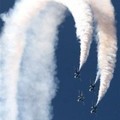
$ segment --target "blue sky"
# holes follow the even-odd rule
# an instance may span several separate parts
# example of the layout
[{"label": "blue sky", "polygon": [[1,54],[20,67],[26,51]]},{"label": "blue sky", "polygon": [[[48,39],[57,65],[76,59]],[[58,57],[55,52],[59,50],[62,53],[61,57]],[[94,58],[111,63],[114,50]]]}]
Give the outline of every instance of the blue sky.
[{"label": "blue sky", "polygon": [[[79,80],[75,80],[73,77],[74,69],[78,66],[79,58],[79,44],[76,37],[75,32],[75,26],[74,28],[75,23],[74,23],[72,15],[68,12],[66,16],[65,21],[60,25],[59,30],[59,39],[58,46],[56,50],[57,67],[58,73],[57,71],[57,76],[59,80],[59,86],[57,94],[52,103],[53,107],[53,111],[54,115],[53,120],[95,120],[93,119],[100,120],[119,120],[120,118],[120,102],[119,104],[120,98],[120,89],[119,85],[120,81],[119,80],[120,76],[119,72],[120,66],[120,59],[119,55],[120,53],[118,49],[117,60],[117,62],[113,80],[111,81],[111,85],[106,95],[100,103],[98,109],[98,111],[96,115],[91,115],[90,112],[90,108],[92,104],[96,102],[99,83],[98,81],[96,88],[96,93],[94,94],[88,92],[88,89],[90,81],[95,79],[97,63],[97,59],[96,44],[95,42],[92,43],[92,47],[91,48],[89,57],[86,63],[83,67],[81,73],[81,77],[82,81]],[[119,8],[120,4],[119,0],[113,0],[113,4],[115,8],[116,20],[117,32],[118,44],[118,48],[120,45],[120,41],[119,43],[120,37],[120,12]],[[9,8],[13,5],[14,1],[12,0],[1,0],[0,3],[0,12],[7,12]],[[85,96],[85,105],[82,104],[77,102],[78,90],[82,90],[84,92]],[[2,22],[0,20],[0,27],[2,26]]]}]

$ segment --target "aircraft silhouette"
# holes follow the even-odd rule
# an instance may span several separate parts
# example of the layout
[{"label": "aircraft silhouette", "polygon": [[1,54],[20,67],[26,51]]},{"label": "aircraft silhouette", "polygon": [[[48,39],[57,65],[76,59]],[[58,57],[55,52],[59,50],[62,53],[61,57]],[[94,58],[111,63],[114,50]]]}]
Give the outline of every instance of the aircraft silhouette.
[{"label": "aircraft silhouette", "polygon": [[79,93],[78,97],[77,102],[81,102],[79,101],[84,102],[85,98],[82,91],[79,91]]},{"label": "aircraft silhouette", "polygon": [[80,78],[80,72],[77,68],[74,73],[74,78]]},{"label": "aircraft silhouette", "polygon": [[91,93],[93,91],[94,93],[95,89],[95,84],[90,81],[89,90]]},{"label": "aircraft silhouette", "polygon": [[96,113],[97,111],[97,105],[93,105],[91,108],[91,109],[90,113],[93,114],[91,113]]}]

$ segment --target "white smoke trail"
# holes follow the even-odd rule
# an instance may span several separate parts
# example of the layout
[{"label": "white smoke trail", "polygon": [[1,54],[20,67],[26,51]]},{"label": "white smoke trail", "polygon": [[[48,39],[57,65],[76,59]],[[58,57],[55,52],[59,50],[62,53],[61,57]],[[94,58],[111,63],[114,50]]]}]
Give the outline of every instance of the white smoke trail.
[{"label": "white smoke trail", "polygon": [[86,2],[82,1],[80,1],[79,5],[78,3],[78,8],[80,8],[79,13],[79,17],[76,11],[75,10],[73,14],[75,21],[77,30],[76,33],[77,31],[77,36],[80,40],[80,51],[81,49],[80,60],[79,69],[80,71],[82,67],[86,61],[88,57],[91,43],[92,41],[92,36],[93,30],[92,26],[93,22],[92,13],[90,7]]},{"label": "white smoke trail", "polygon": [[[55,71],[56,65],[55,67],[54,55],[55,47],[56,43],[57,27],[63,20],[63,15],[65,8],[56,4],[52,4],[44,10],[44,7],[48,1],[46,0],[31,0],[33,1],[26,0],[22,0],[17,2],[13,10],[9,12],[8,16],[2,16],[5,21],[5,26],[2,35],[0,39],[0,66],[1,64],[0,73],[0,96],[2,100],[0,101],[0,105],[5,107],[0,108],[0,120],[16,120],[18,115],[20,120],[29,120],[38,119],[47,120],[51,119],[51,109],[50,105],[51,101],[55,94],[56,86],[54,79]],[[117,45],[115,32],[114,21],[113,8],[111,5],[109,0],[104,1],[88,0],[89,4],[85,0],[74,1],[72,0],[48,0],[51,1],[55,1],[61,3],[67,7],[71,12],[75,20],[75,24],[77,29],[76,33],[77,37],[81,39],[81,50],[79,71],[83,65],[86,61],[89,53],[90,45],[92,40],[91,38],[93,30],[92,27],[92,20],[93,22],[92,14],[89,3],[91,6],[98,24],[98,39],[99,37],[98,46],[98,71],[95,82],[97,81],[100,75],[100,88],[98,96],[97,105],[106,92],[108,88],[113,75],[115,65]],[[104,5],[106,6],[102,9],[98,6],[102,6]],[[18,76],[20,71],[20,77]],[[25,37],[27,33],[27,38]],[[32,19],[35,17],[35,20]]]},{"label": "white smoke trail", "polygon": [[[17,89],[17,84],[19,72],[19,68],[21,60],[21,57],[23,53],[25,43],[25,33],[28,26],[33,16],[39,12],[43,5],[42,1],[45,2],[42,0],[37,0],[29,2],[29,0],[24,0],[17,2],[17,3],[14,8],[14,9],[9,12],[8,16],[2,16],[5,21],[5,26],[3,34],[1,38],[2,43],[1,45],[3,53],[2,51],[2,55],[1,59],[3,56],[2,62],[4,62],[4,64],[2,67],[2,78],[1,80],[4,84],[0,87],[6,90],[5,91],[2,95],[2,97],[6,99],[5,103],[2,102],[0,103],[7,107],[5,109],[5,106],[3,112],[1,109],[1,113],[5,113],[4,114],[2,118],[8,120],[6,119],[16,120],[19,112],[17,109],[21,110],[22,109],[20,116],[22,119],[34,119],[34,117],[39,118],[39,115],[35,116],[33,110],[38,108],[35,106],[32,111],[31,109],[32,101],[30,103],[29,101],[27,105],[24,104],[24,108],[21,104],[21,99],[25,99],[24,100],[29,98],[24,90],[22,91],[24,91],[21,96],[20,90],[24,88],[25,82],[24,84],[25,79],[26,81],[32,79],[32,76],[31,79],[27,76],[30,71],[27,73],[26,72],[27,67],[25,63],[23,62],[24,68],[23,66],[23,70],[24,72],[20,75],[24,78],[20,77],[20,81],[23,80],[23,82],[19,82],[19,90],[18,92]],[[83,12],[85,12],[85,8],[89,7],[81,4],[85,3],[81,1],[78,5],[78,2],[73,2],[75,7],[72,7],[72,4],[69,4],[70,1],[67,1],[68,7],[75,17],[76,24],[77,28],[77,32],[78,38],[80,34],[81,36],[81,40],[82,41],[84,41],[88,35],[85,35],[91,33],[89,30],[84,32],[84,27],[88,27],[87,26],[88,23],[84,22],[81,21],[86,21],[86,16],[84,16]],[[47,119],[51,116],[45,114],[47,114],[46,110],[46,106],[50,104],[49,102],[53,97],[52,95],[51,98],[48,94],[50,84],[49,84],[45,98],[42,102],[45,100],[45,105],[43,105],[44,108],[39,107],[43,111],[39,112],[41,113],[41,118]],[[46,75],[50,80],[54,79],[52,78],[55,73],[53,72],[55,68],[54,64],[50,64],[54,66],[48,66],[48,68],[50,67],[52,71],[50,73],[49,69],[45,76],[45,71],[47,71],[47,67],[45,66],[44,65],[43,70],[44,74],[41,75],[42,79],[45,79]],[[56,9],[52,17],[55,19],[53,23],[52,22],[49,28],[48,28],[49,32],[47,34],[45,30],[45,34],[47,37],[46,39],[47,39],[49,34],[54,30],[54,35],[56,30],[57,29],[55,29],[49,30],[50,27],[56,27],[53,25],[58,25],[60,21],[55,22],[56,19],[53,17],[59,16],[58,18],[60,19],[60,15],[56,15],[61,13],[58,12],[57,14]],[[18,93],[20,94],[18,98],[19,103],[20,103],[17,107],[16,94]],[[85,53],[80,55],[82,55],[83,62],[84,60],[85,62],[84,58],[87,50],[83,51],[83,49],[80,50]],[[80,9],[78,8],[81,7],[81,14],[78,15],[75,11]],[[84,48],[88,43],[83,42],[82,42],[81,43],[81,47],[82,45]],[[80,20],[80,24],[82,22],[83,26],[81,29],[78,22]],[[36,38],[39,34],[37,32],[37,36],[29,36],[33,38],[32,39]],[[36,59],[30,60],[33,62],[39,59],[35,56]],[[46,86],[46,83],[43,82],[43,86],[47,87]],[[43,32],[45,28],[44,29],[45,24],[42,28]],[[36,90],[35,92],[41,91],[41,89],[38,89],[38,91]],[[29,112],[29,117],[25,115]],[[31,73],[31,74],[35,71],[33,70],[32,68]],[[49,17],[50,15],[48,14],[48,20],[49,22]],[[51,44],[45,42],[46,45]],[[26,75],[22,75],[25,71]],[[79,18],[82,14],[82,19]],[[11,67],[12,68],[11,72],[9,72]],[[89,12],[85,14],[85,15],[91,13]],[[48,101],[46,103],[46,99],[47,97]],[[23,94],[27,95],[26,96],[22,96]],[[5,79],[5,82],[3,82],[3,79]],[[83,43],[86,45],[84,47]],[[33,53],[35,52],[37,51],[33,51]],[[30,64],[29,62],[26,64]],[[35,86],[37,86],[35,82]],[[28,86],[28,90],[30,89]],[[82,38],[84,36],[85,36],[83,39]],[[37,44],[40,45],[41,43]],[[43,49],[46,47],[44,46],[45,47],[41,49]],[[46,51],[50,52],[49,50]],[[48,63],[45,64],[49,65]],[[62,3],[64,3],[63,0]],[[12,102],[12,104],[9,103]],[[25,108],[26,112],[24,110]],[[91,25],[91,20],[90,23]],[[42,39],[44,38],[39,38]],[[37,72],[37,67],[36,70]],[[45,90],[46,92],[46,87]],[[24,98],[27,97],[28,97],[28,98]],[[55,5],[54,8],[55,9]]]},{"label": "white smoke trail", "polygon": [[67,6],[70,11],[72,14],[74,18],[75,22],[76,30],[76,34],[78,38],[79,40],[80,38],[80,50],[81,50],[80,54],[81,52],[80,56],[80,60],[79,71],[83,65],[86,61],[89,54],[90,47],[92,40],[92,35],[93,31],[92,27],[93,21],[92,12],[90,8],[90,6],[86,0],[78,0],[80,1],[72,0],[54,0],[60,2],[66,6]]},{"label": "white smoke trail", "polygon": [[21,70],[22,70],[20,80],[18,86],[19,84],[19,96],[18,96],[20,115],[20,120],[39,120],[37,119],[44,120],[49,120],[52,118],[51,109],[51,101],[53,98],[56,92],[56,82],[54,81],[55,69],[56,68],[54,54],[55,56],[55,47],[57,42],[56,40],[56,36],[58,32],[57,30],[57,26],[62,22],[64,15],[65,8],[60,5],[54,4],[50,4],[50,5],[45,8],[48,8],[43,11],[35,18],[27,32],[27,43],[23,57],[22,67]]},{"label": "white smoke trail", "polygon": [[[18,109],[16,96],[17,92],[18,94],[17,87],[19,72],[20,64],[21,60],[21,56],[22,56],[25,44],[25,34],[28,26],[33,17],[42,9],[45,4],[38,0],[31,1],[31,2],[28,0],[23,0],[18,2],[17,2],[13,10],[10,11],[9,16],[3,16],[3,18],[5,22],[5,24],[3,32],[0,38],[0,62],[1,66],[0,75],[0,96],[1,98],[0,105],[5,107],[0,107],[0,119],[3,120],[3,119],[6,120],[10,119],[11,120],[16,120],[18,115]],[[48,16],[51,15],[53,15],[50,21],[50,17],[47,18],[46,23],[48,19],[48,21],[52,23],[50,23],[51,29],[53,26],[53,29],[47,31],[49,32],[48,34],[53,34],[51,38],[52,39],[56,38],[55,37],[54,34],[56,34],[56,29],[54,28],[58,25],[59,25],[62,18],[61,14],[63,13],[63,8],[60,9],[60,7],[57,9],[55,6],[53,10],[52,9],[50,14],[48,11]],[[52,68],[52,66],[48,64],[47,70],[46,70],[49,77],[48,78],[48,79],[52,79],[52,77],[54,74],[54,72],[48,70],[54,70],[55,68],[54,63]],[[48,44],[50,48],[51,48],[51,53],[54,51],[52,47],[54,47]],[[57,16],[60,20],[56,21],[54,21],[58,18],[56,18]],[[53,88],[47,88],[50,90]],[[53,59],[52,56],[49,58]],[[45,33],[46,37],[47,35],[47,33]],[[51,75],[50,77],[50,73],[52,73]],[[45,38],[47,39],[49,37]],[[50,53],[50,52],[48,49],[49,53]],[[49,86],[52,87],[52,86],[53,85]],[[51,91],[51,93],[50,96],[52,93]],[[51,99],[53,98],[48,98]],[[49,100],[48,103],[49,105]],[[53,16],[53,20],[52,18]]]},{"label": "white smoke trail", "polygon": [[98,71],[95,79],[94,84],[96,84],[100,76],[100,72]]},{"label": "white smoke trail", "polygon": [[[97,21],[98,25],[97,24],[98,36],[98,40],[99,38],[98,45],[98,67],[100,74],[100,86],[99,90],[98,99],[96,104],[98,104],[103,97],[107,91],[107,88],[108,90],[112,77],[113,79],[113,74],[115,66],[116,59],[117,43],[116,36],[116,32],[114,24],[114,10],[112,5],[110,1],[111,0],[102,1],[104,0],[100,1],[92,0],[92,6],[94,13],[94,15]],[[103,9],[101,9],[101,6],[103,6]]]},{"label": "white smoke trail", "polygon": [[[1,75],[0,79],[1,85],[0,84],[1,88],[0,94],[2,101],[0,101],[1,106],[5,106],[0,108],[0,113],[2,114],[1,117],[0,115],[1,119],[8,120],[8,119],[12,120],[16,120],[18,114],[17,107],[16,95],[17,93],[17,83],[19,71],[19,67],[24,47],[25,41],[24,42],[25,35],[24,35],[27,25],[29,21],[25,21],[28,19],[29,19],[29,14],[32,15],[32,12],[26,3],[24,5],[24,0],[23,2],[17,3],[14,9],[14,11],[10,11],[9,16],[4,17],[5,23],[4,29],[2,35],[0,39],[1,51],[1,59],[3,60],[0,60],[1,62]],[[34,5],[32,2],[31,6],[34,7]],[[25,13],[25,10],[27,14],[23,14]],[[33,15],[34,13],[36,11],[33,11]],[[36,10],[35,8],[34,10]],[[30,7],[30,4],[29,5]]]}]

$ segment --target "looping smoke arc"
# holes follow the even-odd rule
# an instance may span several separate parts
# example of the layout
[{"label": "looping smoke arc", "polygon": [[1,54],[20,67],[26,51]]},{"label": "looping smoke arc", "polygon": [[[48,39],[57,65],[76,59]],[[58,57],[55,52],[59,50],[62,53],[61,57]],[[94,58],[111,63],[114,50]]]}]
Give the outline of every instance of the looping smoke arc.
[{"label": "looping smoke arc", "polygon": [[[107,91],[109,87],[111,79],[112,79],[115,66],[116,59],[117,43],[116,36],[116,32],[114,24],[114,10],[110,0],[103,0],[99,1],[95,0],[81,0],[77,1],[71,0],[21,0],[16,2],[15,7],[7,13],[1,15],[4,22],[4,27],[1,34],[0,41],[0,101],[0,105],[5,107],[0,107],[0,120],[38,120],[36,119],[44,120],[48,120],[52,119],[52,110],[51,101],[54,97],[56,92],[57,86],[56,77],[56,71],[55,50],[58,40],[57,36],[58,32],[57,28],[62,22],[64,20],[66,8],[71,12],[75,20],[76,34],[80,42],[80,57],[79,70],[80,70],[88,58],[90,47],[92,41],[93,29],[93,20],[95,19],[97,23],[96,27],[98,40],[97,42],[98,48],[98,69],[95,84],[100,77],[100,85],[97,103],[98,104],[103,97]],[[102,9],[98,6],[105,6]]]}]

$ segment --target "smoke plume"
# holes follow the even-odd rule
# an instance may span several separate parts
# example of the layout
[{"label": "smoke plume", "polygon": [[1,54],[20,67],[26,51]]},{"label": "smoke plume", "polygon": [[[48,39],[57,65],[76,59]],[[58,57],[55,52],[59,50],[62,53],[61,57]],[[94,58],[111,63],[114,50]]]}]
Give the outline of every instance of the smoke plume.
[{"label": "smoke plume", "polygon": [[1,44],[0,45],[1,61],[0,86],[1,90],[0,96],[2,100],[0,102],[1,106],[5,106],[0,108],[0,120],[18,120],[16,119],[24,120],[33,120],[35,119],[48,120],[52,118],[51,109],[52,111],[51,101],[54,96],[56,91],[55,70],[56,69],[55,62],[55,56],[54,58],[56,43],[57,45],[57,26],[63,21],[65,9],[63,6],[53,3],[49,4],[45,8],[45,4],[47,4],[37,0],[33,1],[23,0],[16,3],[14,8],[7,15],[3,15],[3,17],[5,24],[0,40]]},{"label": "smoke plume", "polygon": [[[114,9],[110,1],[111,0],[101,1],[92,0],[91,3],[92,8],[94,13],[94,16],[97,22],[98,40],[98,69],[100,76],[100,85],[98,97],[97,104],[98,104],[101,99],[102,99],[110,85],[110,83],[113,77],[113,74],[115,66],[116,58],[117,44],[116,33],[115,26]],[[103,8],[102,10],[100,6],[103,6]]]},{"label": "smoke plume", "polygon": [[58,38],[57,37],[58,31],[57,29],[64,19],[65,15],[66,7],[72,14],[75,22],[76,32],[77,37],[80,41],[80,54],[79,71],[86,61],[88,57],[91,44],[92,40],[93,28],[93,21],[94,19],[97,23],[96,27],[98,40],[97,42],[98,48],[98,69],[95,81],[95,84],[100,77],[100,84],[97,105],[106,93],[112,79],[115,66],[116,58],[117,44],[116,35],[114,15],[114,9],[110,1],[111,0],[99,0],[101,1],[95,0],[40,0],[21,0],[16,2],[15,7],[7,13],[1,15],[5,23],[1,34],[0,41],[0,105],[4,107],[0,107],[0,120],[52,120],[52,109],[51,102],[55,95],[57,89],[56,74],[56,70],[55,49],[57,45]]}]

